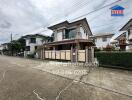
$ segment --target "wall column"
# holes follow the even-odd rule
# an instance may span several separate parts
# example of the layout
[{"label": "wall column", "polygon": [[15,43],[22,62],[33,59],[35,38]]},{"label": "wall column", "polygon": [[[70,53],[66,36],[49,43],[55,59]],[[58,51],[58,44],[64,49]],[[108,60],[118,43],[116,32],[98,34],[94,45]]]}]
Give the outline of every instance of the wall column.
[{"label": "wall column", "polygon": [[80,33],[81,35],[80,29],[80,25],[81,24],[77,25],[77,29],[75,30],[77,30],[76,39],[80,39],[81,37]]},{"label": "wall column", "polygon": [[43,48],[41,48],[40,50],[41,54],[40,52],[41,56],[41,59],[43,59]]},{"label": "wall column", "polygon": [[77,63],[78,62],[78,58],[79,54],[78,56],[78,50],[80,50],[80,46],[79,41],[76,45],[75,52],[75,57],[76,55],[75,59]]},{"label": "wall column", "polygon": [[71,55],[70,59],[71,57],[71,62],[73,62],[73,46],[71,46],[71,50],[70,57]]},{"label": "wall column", "polygon": [[86,53],[85,51],[85,60],[87,64],[88,62],[88,46],[86,46],[85,49]]},{"label": "wall column", "polygon": [[94,61],[94,49],[95,48],[86,46],[86,53],[85,51],[86,55],[85,53],[86,57],[85,56],[86,59],[86,63],[90,63]]},{"label": "wall column", "polygon": [[43,58],[45,61],[45,47],[43,47]]},{"label": "wall column", "polygon": [[94,47],[91,47],[91,61],[94,62]]},{"label": "wall column", "polygon": [[43,48],[41,48],[41,59],[43,59]]}]

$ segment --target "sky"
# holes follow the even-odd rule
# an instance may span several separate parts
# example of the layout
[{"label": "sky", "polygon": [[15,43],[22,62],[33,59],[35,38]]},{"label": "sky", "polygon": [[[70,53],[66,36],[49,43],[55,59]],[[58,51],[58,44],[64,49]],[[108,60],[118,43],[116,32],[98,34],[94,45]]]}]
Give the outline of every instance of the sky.
[{"label": "sky", "polygon": [[[52,32],[52,31],[45,29],[49,26],[65,20],[72,21],[84,18],[87,18],[87,20],[91,29],[93,34],[102,33],[113,33],[117,34],[115,35],[116,37],[119,33],[119,29],[131,18],[132,18],[132,7],[132,0],[122,0],[119,2],[100,10],[90,14],[86,15],[88,13],[115,1],[118,1],[116,0],[0,0],[0,43],[10,42],[10,36],[11,32],[13,35],[13,39],[16,39],[26,34],[32,34],[43,31],[42,32],[42,34],[48,35],[50,36]],[[110,8],[115,5],[119,5],[125,8],[124,15],[123,17],[112,17]],[[84,15],[86,16],[81,16]]]}]

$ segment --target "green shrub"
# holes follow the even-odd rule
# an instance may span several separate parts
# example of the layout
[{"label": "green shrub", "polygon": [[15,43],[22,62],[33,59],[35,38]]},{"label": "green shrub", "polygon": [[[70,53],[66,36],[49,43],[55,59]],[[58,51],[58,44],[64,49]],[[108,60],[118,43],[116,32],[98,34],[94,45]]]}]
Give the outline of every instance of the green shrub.
[{"label": "green shrub", "polygon": [[35,54],[28,54],[27,57],[30,58],[35,58]]},{"label": "green shrub", "polygon": [[96,56],[98,60],[100,65],[114,66],[119,67],[117,66],[125,68],[132,69],[132,53],[124,52],[99,52],[97,53],[96,51],[95,56]]}]

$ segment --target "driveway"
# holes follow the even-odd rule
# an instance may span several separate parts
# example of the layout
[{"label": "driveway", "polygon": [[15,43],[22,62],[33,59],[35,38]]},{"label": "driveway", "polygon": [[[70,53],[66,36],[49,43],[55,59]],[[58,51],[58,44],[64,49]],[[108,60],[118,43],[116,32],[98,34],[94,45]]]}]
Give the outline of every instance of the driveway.
[{"label": "driveway", "polygon": [[[131,77],[132,73],[128,71],[116,70],[100,68],[96,68],[91,71],[90,73],[86,73],[87,69],[79,66],[62,66],[62,64],[56,64],[56,62],[52,62],[33,60],[12,57],[0,56],[0,100],[132,100],[132,95],[131,97],[132,91],[132,79]],[[79,77],[83,76],[81,79]]]}]

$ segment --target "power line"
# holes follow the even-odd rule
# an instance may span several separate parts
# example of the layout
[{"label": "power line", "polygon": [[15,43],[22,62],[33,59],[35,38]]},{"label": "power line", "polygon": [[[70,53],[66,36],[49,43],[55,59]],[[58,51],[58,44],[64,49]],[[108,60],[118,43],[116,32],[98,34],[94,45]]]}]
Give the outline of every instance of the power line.
[{"label": "power line", "polygon": [[[118,1],[113,2],[102,7],[92,11],[85,14],[84,14],[71,20],[73,20],[86,16],[87,15],[91,14],[109,6],[121,1],[121,0],[117,0]],[[81,5],[79,5],[80,4],[80,2],[76,2],[76,3],[75,2],[73,6],[75,10],[80,9],[87,5],[89,2],[83,2]],[[67,15],[71,14],[74,10],[69,12]],[[47,25],[43,25],[39,27],[47,27]],[[58,19],[57,16],[56,17],[54,16],[56,21]],[[75,7],[78,7],[77,9]],[[44,31],[47,31],[47,30],[44,30]],[[56,14],[57,15],[57,14]]]},{"label": "power line", "polygon": [[116,3],[121,1],[123,0],[118,0],[114,2],[113,2],[102,7],[92,11],[82,15],[71,20],[74,20],[85,16],[93,13],[103,9]]},{"label": "power line", "polygon": [[[80,1],[73,4],[72,8],[73,10],[69,9],[71,10],[66,12],[68,13],[64,15],[67,15],[64,17],[66,17],[73,13],[74,11],[74,14],[77,10],[82,8],[87,5],[90,1],[86,2],[88,0],[82,0],[84,1],[80,3]],[[61,20],[62,19],[58,18],[57,14],[58,15],[57,13],[54,17],[55,19],[54,18],[55,21],[59,19]],[[73,9],[73,8],[74,8],[75,9]]]},{"label": "power line", "polygon": [[73,10],[70,9],[69,13],[67,15],[71,14],[73,11],[74,13],[79,9],[80,10],[81,9],[88,5],[90,1],[85,1],[81,3],[79,2],[76,6],[72,6],[72,8]]},{"label": "power line", "polygon": [[[85,16],[93,13],[103,9],[116,3],[121,1],[123,0],[118,0],[114,2],[113,2],[102,7],[92,11],[82,15],[71,20],[73,20],[78,19]],[[87,4],[86,2],[85,7]],[[83,7],[82,5],[81,8]],[[80,9],[80,8],[79,7],[79,9]]]},{"label": "power line", "polygon": [[[106,26],[111,25],[114,23],[112,22],[110,23],[106,23],[101,25],[93,26],[91,27],[94,28],[95,27],[96,28],[104,26],[108,25]],[[117,20],[116,22],[118,22]]]}]

